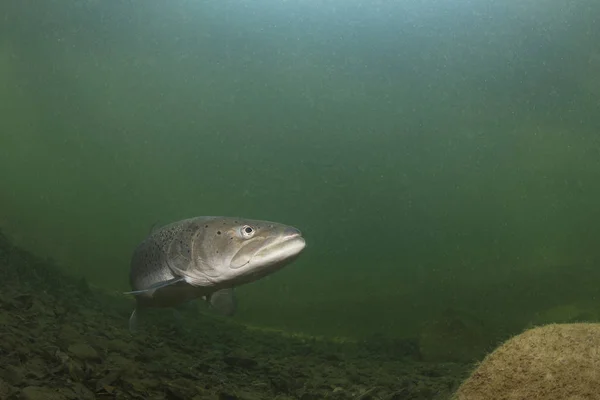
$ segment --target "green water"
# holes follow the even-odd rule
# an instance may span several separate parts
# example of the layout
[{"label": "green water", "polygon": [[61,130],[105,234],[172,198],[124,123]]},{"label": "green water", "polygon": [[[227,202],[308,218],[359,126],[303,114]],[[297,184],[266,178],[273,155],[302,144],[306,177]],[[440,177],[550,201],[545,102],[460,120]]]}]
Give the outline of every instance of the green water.
[{"label": "green water", "polygon": [[165,223],[196,215],[228,215],[279,221],[299,227],[309,243],[303,258],[279,273],[240,289],[238,321],[314,334],[356,337],[375,334],[410,336],[448,307],[465,310],[500,330],[520,330],[541,310],[585,301],[600,309],[599,289],[600,185],[600,3],[593,1],[432,1],[226,1],[34,2],[5,0],[0,9],[0,227],[18,244],[38,254],[56,259],[69,272],[115,292],[127,290],[130,252],[155,222]]}]

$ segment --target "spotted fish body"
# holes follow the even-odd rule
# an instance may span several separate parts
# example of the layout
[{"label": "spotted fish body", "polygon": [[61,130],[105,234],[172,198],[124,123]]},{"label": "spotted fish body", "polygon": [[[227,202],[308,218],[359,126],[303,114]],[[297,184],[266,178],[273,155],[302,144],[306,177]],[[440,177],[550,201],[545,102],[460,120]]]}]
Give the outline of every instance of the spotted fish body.
[{"label": "spotted fish body", "polygon": [[136,311],[142,308],[175,307],[188,301],[202,297],[206,299],[216,308],[227,314],[234,313],[233,287],[257,280],[287,265],[299,255],[305,246],[305,242],[298,230],[289,226],[272,222],[224,217],[196,217],[169,224],[152,232],[134,251],[131,262],[130,279],[132,291],[128,293],[136,296],[137,305],[130,319],[130,329],[135,330]]}]

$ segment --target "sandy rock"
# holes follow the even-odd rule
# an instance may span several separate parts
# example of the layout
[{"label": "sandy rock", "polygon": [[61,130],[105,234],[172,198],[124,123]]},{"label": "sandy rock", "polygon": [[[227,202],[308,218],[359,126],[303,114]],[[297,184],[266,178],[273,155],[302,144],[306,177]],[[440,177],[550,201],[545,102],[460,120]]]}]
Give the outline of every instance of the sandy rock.
[{"label": "sandy rock", "polygon": [[2,379],[0,379],[0,399],[2,399],[9,398],[11,394],[14,390],[14,388]]},{"label": "sandy rock", "polygon": [[68,347],[68,351],[76,358],[83,360],[88,360],[92,361],[100,359],[99,355],[95,349],[89,345],[84,343],[79,343],[77,344],[73,344]]},{"label": "sandy rock", "polygon": [[516,399],[539,400],[579,400],[600,398],[600,324],[554,324],[532,329],[510,339],[485,358],[483,362],[459,388],[454,397],[455,400],[508,400]]},{"label": "sandy rock", "polygon": [[54,389],[34,386],[30,386],[22,389],[22,396],[23,400],[67,400],[67,397],[66,397]]}]

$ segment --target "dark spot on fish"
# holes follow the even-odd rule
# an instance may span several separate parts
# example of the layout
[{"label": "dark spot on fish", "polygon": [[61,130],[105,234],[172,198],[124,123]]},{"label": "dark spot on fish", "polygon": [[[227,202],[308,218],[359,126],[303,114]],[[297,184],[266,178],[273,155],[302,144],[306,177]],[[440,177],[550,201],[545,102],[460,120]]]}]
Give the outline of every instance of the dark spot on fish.
[{"label": "dark spot on fish", "polygon": [[217,231],[217,235],[221,235],[221,231]]},{"label": "dark spot on fish", "polygon": [[205,228],[208,228],[209,226],[210,225],[205,225]]}]

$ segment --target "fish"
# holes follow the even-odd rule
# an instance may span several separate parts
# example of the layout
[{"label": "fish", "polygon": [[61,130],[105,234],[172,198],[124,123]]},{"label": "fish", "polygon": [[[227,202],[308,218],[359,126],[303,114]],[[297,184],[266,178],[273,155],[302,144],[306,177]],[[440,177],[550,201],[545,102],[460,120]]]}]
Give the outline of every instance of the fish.
[{"label": "fish", "polygon": [[134,250],[130,265],[130,291],[124,294],[135,296],[136,304],[129,320],[129,331],[134,334],[137,330],[137,316],[144,308],[174,308],[196,299],[203,299],[222,314],[232,316],[238,307],[233,288],[258,280],[279,270],[297,259],[307,245],[301,231],[291,226],[275,222],[223,216],[200,216],[177,221],[151,230],[149,234]]}]

